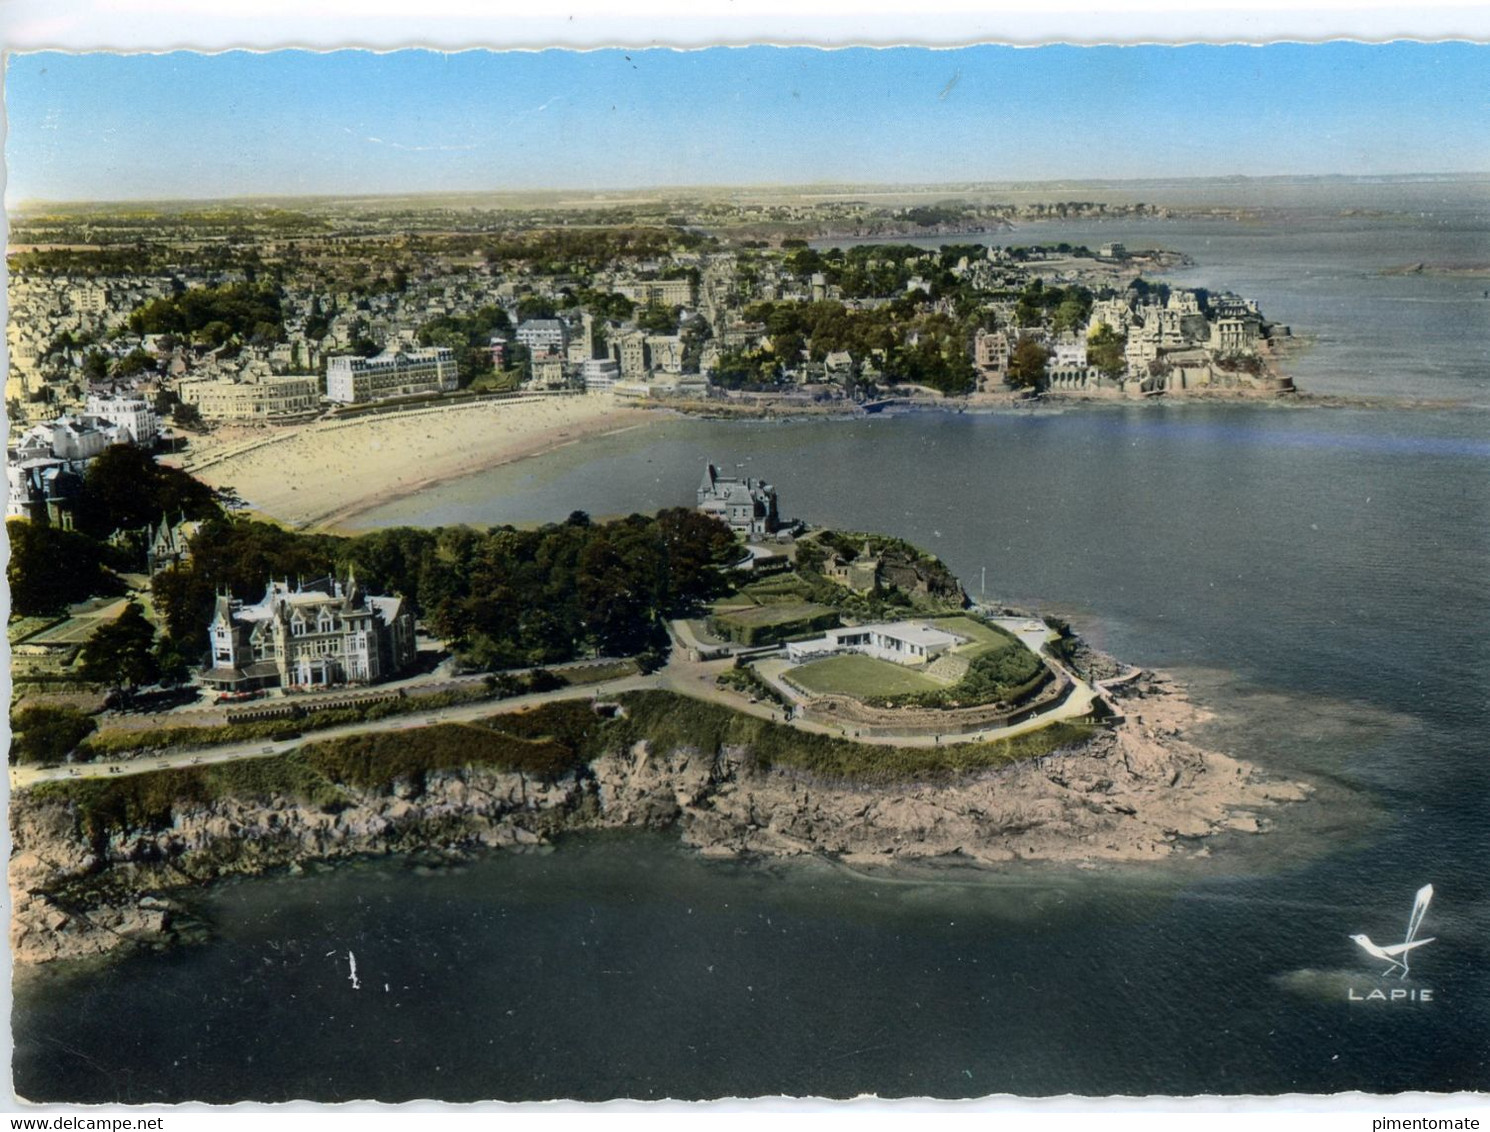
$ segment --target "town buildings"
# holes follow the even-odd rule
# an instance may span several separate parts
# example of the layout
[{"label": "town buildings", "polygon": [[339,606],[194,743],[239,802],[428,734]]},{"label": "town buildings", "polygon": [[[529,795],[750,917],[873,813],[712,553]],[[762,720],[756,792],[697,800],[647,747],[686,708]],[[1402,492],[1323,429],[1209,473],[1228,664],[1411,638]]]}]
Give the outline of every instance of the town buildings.
[{"label": "town buildings", "polygon": [[631,280],[619,282],[614,287],[615,292],[625,296],[641,306],[679,307],[692,307],[697,301],[697,286],[692,278],[683,277],[674,279],[642,280]]},{"label": "town buildings", "polygon": [[[508,381],[515,353],[532,359],[525,378],[536,387],[607,387],[609,370],[586,365],[608,357],[628,389],[649,396],[681,390],[737,352],[759,356],[776,346],[761,316],[744,314],[760,302],[841,304],[850,321],[894,303],[914,302],[920,314],[951,316],[961,325],[946,340],[971,349],[979,389],[992,390],[1007,381],[1009,356],[1019,335],[1053,346],[1052,314],[1016,320],[1017,296],[1033,282],[1080,287],[1091,304],[1087,335],[1105,322],[1118,337],[1129,364],[1121,374],[1059,356],[1048,368],[1046,387],[1133,396],[1160,391],[1151,380],[1167,366],[1183,371],[1169,387],[1266,385],[1276,327],[1240,296],[1124,280],[1167,265],[1159,254],[1104,244],[1098,256],[1036,248],[930,249],[915,255],[836,253],[803,259],[762,247],[743,251],[673,245],[611,257],[585,267],[571,256],[479,258],[404,244],[380,218],[357,237],[263,234],[220,263],[157,254],[177,237],[188,243],[210,235],[177,218],[173,235],[163,230],[130,253],[130,268],[84,275],[46,251],[12,264],[7,396],[13,426],[71,416],[96,417],[149,444],[146,410],[173,393],[210,421],[270,421],[315,412],[328,399],[336,405],[457,389],[455,352],[417,344],[467,332]],[[823,399],[917,378],[902,349],[926,329],[911,319],[900,343],[875,345],[857,331],[847,347],[841,320],[828,319],[831,341],[807,342],[754,385],[816,384]],[[278,290],[279,323],[234,326],[228,340],[198,324],[172,333],[143,333],[132,316],[153,301],[245,283],[271,265]],[[832,215],[863,221],[866,206],[761,207],[697,204],[697,216],[789,224]],[[88,238],[55,218],[22,219],[38,248]],[[1107,215],[1102,205],[1023,206],[1029,216]],[[542,245],[547,224],[570,222],[537,214],[522,222]],[[376,248],[382,276],[363,278],[367,245]],[[685,310],[681,334],[657,331],[678,320],[646,316]],[[755,388],[743,396],[797,397],[796,390]],[[98,407],[117,389],[137,407]],[[557,316],[521,319],[523,309],[561,311]],[[722,386],[743,384],[734,367]]]},{"label": "town buildings", "polygon": [[25,431],[13,446],[16,458],[23,460],[49,456],[62,461],[87,461],[114,443],[128,442],[128,434],[111,424],[84,417],[68,415],[42,422]]},{"label": "town buildings", "polygon": [[986,380],[1003,381],[1007,376],[1011,350],[1011,344],[1007,334],[1003,330],[993,331],[979,328],[974,337],[974,363],[981,377]]},{"label": "town buildings", "polygon": [[49,457],[7,460],[7,485],[6,518],[46,522],[61,529],[71,529],[73,509],[82,490],[85,463],[60,460]]},{"label": "town buildings", "polygon": [[567,330],[563,322],[557,318],[524,320],[517,328],[515,335],[517,343],[527,348],[535,358],[540,356],[557,355],[564,352],[568,339]]},{"label": "town buildings", "polygon": [[119,441],[145,447],[153,447],[159,435],[159,419],[151,403],[144,399],[113,394],[105,395],[89,395],[83,415],[112,424],[120,433]]},{"label": "town buildings", "polygon": [[219,595],[209,627],[210,655],[199,676],[210,687],[227,692],[269,687],[305,688],[377,682],[405,671],[415,660],[414,618],[407,602],[401,597],[366,594],[351,574],[345,582],[329,577],[291,587],[288,581],[269,581],[262,600],[250,605]]},{"label": "town buildings", "polygon": [[386,351],[373,357],[340,356],[329,359],[327,371],[327,396],[332,402],[357,403],[380,398],[456,390],[458,386],[455,352],[449,347],[428,347],[409,351]]},{"label": "town buildings", "polygon": [[619,364],[611,359],[592,359],[584,362],[580,368],[580,376],[586,392],[608,392],[614,389],[621,376]]},{"label": "town buildings", "polygon": [[148,532],[149,540],[146,550],[146,562],[147,572],[151,577],[168,568],[190,560],[190,541],[202,527],[200,522],[186,520],[183,514],[174,525],[170,522],[167,516],[162,515],[161,522]]},{"label": "town buildings", "polygon": [[245,380],[220,379],[209,381],[184,381],[179,387],[179,397],[185,403],[196,407],[205,421],[249,421],[288,417],[317,410],[320,404],[319,381],[315,375],[258,375]]}]

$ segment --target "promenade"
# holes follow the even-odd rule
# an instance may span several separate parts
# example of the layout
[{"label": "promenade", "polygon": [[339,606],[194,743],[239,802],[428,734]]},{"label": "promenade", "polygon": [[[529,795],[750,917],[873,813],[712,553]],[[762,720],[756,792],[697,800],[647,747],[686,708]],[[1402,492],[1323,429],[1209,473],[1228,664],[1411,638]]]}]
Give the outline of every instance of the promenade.
[{"label": "promenade", "polygon": [[703,661],[687,660],[685,650],[674,649],[669,664],[652,675],[631,675],[591,684],[572,685],[546,692],[432,708],[416,713],[310,731],[299,737],[276,741],[257,739],[234,744],[174,750],[155,755],[56,767],[23,766],[10,768],[10,785],[13,793],[47,781],[111,778],[160,770],[278,756],[304,744],[362,734],[390,733],[449,723],[470,723],[496,715],[525,711],[550,702],[607,699],[630,691],[663,690],[809,733],[827,735],[871,746],[932,748],[947,744],[992,742],[1032,732],[1056,722],[1087,718],[1104,692],[1081,679],[1047,653],[1045,659],[1074,684],[1071,693],[1049,711],[1013,725],[954,735],[856,735],[851,726],[833,726],[797,717],[788,719],[782,706],[718,684],[716,679],[733,666],[733,658]]}]

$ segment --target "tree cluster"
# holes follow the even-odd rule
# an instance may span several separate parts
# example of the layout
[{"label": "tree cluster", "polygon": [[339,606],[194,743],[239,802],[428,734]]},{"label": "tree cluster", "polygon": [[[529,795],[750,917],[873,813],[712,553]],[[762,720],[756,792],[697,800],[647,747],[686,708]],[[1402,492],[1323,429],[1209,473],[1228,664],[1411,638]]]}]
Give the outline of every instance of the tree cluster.
[{"label": "tree cluster", "polygon": [[661,617],[681,613],[722,592],[728,585],[718,568],[735,557],[734,539],[726,526],[691,509],[678,508],[597,526],[579,512],[564,523],[529,532],[500,527],[483,534],[464,528],[445,528],[421,563],[419,594],[427,625],[475,665],[492,668],[557,662],[588,654],[633,655],[656,645]]},{"label": "tree cluster", "polygon": [[89,462],[75,513],[77,529],[101,541],[116,531],[157,525],[164,514],[173,524],[181,518],[201,520],[221,514],[217,492],[180,469],[158,464],[148,452],[131,445],[111,445]]},{"label": "tree cluster", "polygon": [[885,379],[927,386],[950,396],[971,390],[976,376],[967,352],[972,327],[949,315],[922,310],[926,295],[915,290],[888,304],[865,310],[854,310],[837,301],[756,303],[745,309],[745,318],[765,325],[774,357],[784,366],[794,366],[805,348],[811,361],[822,361],[830,352],[845,351],[860,361],[876,353],[884,357]]},{"label": "tree cluster", "polygon": [[1122,376],[1126,369],[1125,350],[1127,340],[1125,335],[1119,335],[1108,323],[1102,322],[1087,339],[1088,364],[1098,369],[1105,377],[1114,378]]},{"label": "tree cluster", "polygon": [[727,527],[690,509],[673,509],[652,517],[639,516],[598,526],[581,513],[537,531],[397,528],[353,538],[299,534],[259,522],[218,520],[207,523],[193,542],[191,559],[156,576],[153,590],[172,646],[190,657],[201,653],[216,594],[225,591],[242,600],[258,600],[270,579],[305,580],[355,569],[359,584],[369,591],[400,593],[422,612],[427,625],[476,667],[497,668],[562,661],[590,653],[631,656],[653,644],[660,615],[674,613],[715,595],[727,585],[717,568],[734,558],[734,540]]},{"label": "tree cluster", "polygon": [[676,250],[686,250],[713,243],[712,238],[674,228],[632,227],[548,228],[509,233],[479,240],[480,250],[489,264],[526,264],[546,274],[563,274],[578,270],[596,271],[627,261],[663,257]]},{"label": "tree cluster", "polygon": [[505,311],[495,305],[487,305],[468,315],[443,315],[423,324],[416,333],[420,346],[447,346],[454,350],[460,382],[464,387],[476,378],[493,370],[490,348],[491,337],[498,332],[511,332],[511,320]]},{"label": "tree cluster", "polygon": [[1040,278],[1034,278],[1021,293],[1016,307],[1015,320],[1021,327],[1042,327],[1049,321],[1054,332],[1059,333],[1078,330],[1085,326],[1093,304],[1093,294],[1089,289],[1078,285],[1066,287],[1046,286]]},{"label": "tree cluster", "polygon": [[149,301],[131,313],[127,322],[134,334],[172,333],[187,336],[200,345],[217,348],[233,340],[267,344],[284,340],[285,335],[279,292],[273,287],[242,283],[192,288],[172,296]]},{"label": "tree cluster", "polygon": [[68,606],[94,597],[122,593],[122,583],[105,565],[104,546],[83,534],[22,519],[12,519],[5,523],[11,547],[7,569],[12,613],[23,616],[48,616],[63,613]]}]

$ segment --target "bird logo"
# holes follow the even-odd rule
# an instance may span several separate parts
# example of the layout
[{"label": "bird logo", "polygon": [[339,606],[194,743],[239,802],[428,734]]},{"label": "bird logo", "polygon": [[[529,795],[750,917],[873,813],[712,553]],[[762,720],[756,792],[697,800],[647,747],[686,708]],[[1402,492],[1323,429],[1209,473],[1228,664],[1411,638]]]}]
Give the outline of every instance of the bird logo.
[{"label": "bird logo", "polygon": [[1415,898],[1404,940],[1400,943],[1383,946],[1375,944],[1367,934],[1354,934],[1349,937],[1369,955],[1390,964],[1381,977],[1390,976],[1394,970],[1400,969],[1399,978],[1405,979],[1409,971],[1409,958],[1413,950],[1433,941],[1436,937],[1421,939],[1416,938],[1434,892],[1432,885],[1428,884],[1419,889]]}]

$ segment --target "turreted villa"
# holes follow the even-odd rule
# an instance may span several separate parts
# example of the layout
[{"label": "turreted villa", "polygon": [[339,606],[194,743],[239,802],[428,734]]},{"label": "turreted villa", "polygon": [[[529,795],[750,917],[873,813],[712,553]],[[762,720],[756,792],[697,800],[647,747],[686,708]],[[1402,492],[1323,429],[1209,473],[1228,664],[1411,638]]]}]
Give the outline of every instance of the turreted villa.
[{"label": "turreted villa", "polygon": [[288,581],[270,581],[260,602],[250,605],[219,595],[209,629],[212,656],[200,675],[205,685],[224,691],[243,691],[271,686],[302,687],[370,683],[396,676],[415,660],[414,622],[408,604],[402,597],[366,595],[351,574],[345,583],[329,577],[291,588]]},{"label": "turreted villa", "polygon": [[777,494],[774,487],[762,480],[723,476],[711,462],[708,466],[697,492],[698,510],[722,520],[739,534],[773,534],[782,526],[777,509]]}]

